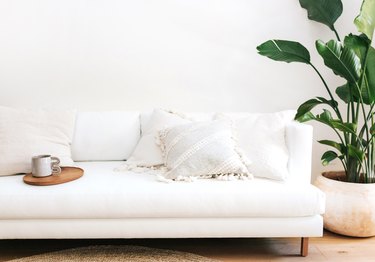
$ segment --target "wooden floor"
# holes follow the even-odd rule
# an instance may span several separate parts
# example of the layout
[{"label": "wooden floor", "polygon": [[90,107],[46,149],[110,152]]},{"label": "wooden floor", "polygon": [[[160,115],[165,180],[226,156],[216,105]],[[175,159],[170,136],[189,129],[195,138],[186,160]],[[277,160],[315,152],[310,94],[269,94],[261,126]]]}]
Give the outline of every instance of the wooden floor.
[{"label": "wooden floor", "polygon": [[339,236],[329,232],[325,232],[323,238],[310,238],[310,242],[309,255],[305,258],[298,256],[299,250],[300,239],[277,238],[267,239],[165,239],[143,240],[0,240],[0,262],[46,252],[81,246],[110,244],[117,245],[125,244],[128,245],[138,245],[176,250],[190,252],[223,261],[314,261],[353,261],[357,262],[362,261],[375,261],[375,237],[369,238],[354,238]]}]

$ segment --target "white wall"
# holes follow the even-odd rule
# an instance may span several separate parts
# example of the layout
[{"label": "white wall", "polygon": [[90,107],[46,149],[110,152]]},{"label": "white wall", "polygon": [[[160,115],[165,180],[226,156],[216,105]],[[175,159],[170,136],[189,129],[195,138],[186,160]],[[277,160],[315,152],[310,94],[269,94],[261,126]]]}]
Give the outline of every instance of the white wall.
[{"label": "white wall", "polygon": [[[141,1],[129,0],[0,0],[0,105],[35,107],[56,106],[83,110],[144,109],[159,107],[190,111],[248,111],[269,112],[297,107],[300,103],[313,96],[325,94],[320,80],[306,65],[278,63],[258,55],[255,48],[262,42],[272,38],[298,40],[313,51],[315,39],[328,40],[334,36],[327,27],[307,20],[306,11],[299,7],[298,0],[145,0]],[[359,9],[361,0],[344,0],[344,13],[337,25],[340,34],[355,30],[352,21]],[[313,173],[317,173],[321,168],[319,162],[321,147],[315,145]],[[333,88],[342,82],[327,70],[322,70]],[[313,52],[312,59],[318,66],[322,65],[321,60]],[[318,129],[315,136],[319,137],[326,131]]]}]

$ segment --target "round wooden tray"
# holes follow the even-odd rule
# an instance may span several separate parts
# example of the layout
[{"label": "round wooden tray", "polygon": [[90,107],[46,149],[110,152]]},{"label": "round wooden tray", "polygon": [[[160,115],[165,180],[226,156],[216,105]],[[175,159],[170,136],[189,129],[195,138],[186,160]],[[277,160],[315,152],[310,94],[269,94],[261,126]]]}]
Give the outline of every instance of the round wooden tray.
[{"label": "round wooden tray", "polygon": [[37,178],[39,177],[33,177],[31,173],[26,174],[23,178],[23,180],[26,184],[40,186],[56,185],[72,181],[77,179],[83,176],[84,170],[80,168],[74,167],[61,167],[61,173],[58,175],[51,175],[47,177]]}]

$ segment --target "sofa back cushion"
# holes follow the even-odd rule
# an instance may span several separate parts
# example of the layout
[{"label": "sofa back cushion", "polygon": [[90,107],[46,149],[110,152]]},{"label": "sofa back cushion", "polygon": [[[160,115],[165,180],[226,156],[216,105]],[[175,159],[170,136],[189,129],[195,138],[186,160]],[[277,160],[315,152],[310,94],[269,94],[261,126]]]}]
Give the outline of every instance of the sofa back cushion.
[{"label": "sofa back cushion", "polygon": [[[192,121],[208,121],[212,120],[215,115],[215,113],[209,112],[187,112],[189,113],[181,112],[177,111],[176,114],[181,116]],[[140,118],[141,128],[141,134],[146,130],[149,123],[155,110],[149,111],[141,112]],[[156,110],[162,110],[168,112],[168,111],[173,112],[175,112],[173,110],[157,109]]]},{"label": "sofa back cushion", "polygon": [[75,110],[36,109],[31,109],[13,108],[0,106],[0,176],[31,172],[31,160],[32,156],[49,154],[59,158],[62,166],[69,166],[73,165],[70,148],[73,134],[76,114]]},{"label": "sofa back cushion", "polygon": [[251,164],[248,165],[248,170],[256,177],[260,177],[279,180],[286,180],[288,176],[289,172],[288,168],[289,154],[285,137],[285,129],[288,124],[292,122],[295,114],[296,113],[292,110],[273,113],[265,113],[261,114],[251,113],[238,113],[218,114],[215,118],[222,119],[230,118],[233,122],[235,130],[235,136],[238,142],[238,146],[244,151],[246,157],[250,160]]},{"label": "sofa back cushion", "polygon": [[77,116],[72,146],[72,157],[74,161],[95,161],[124,160],[128,158],[134,149],[140,137],[140,116],[139,112],[125,111],[110,111],[106,112],[79,112]]},{"label": "sofa back cushion", "polygon": [[205,121],[212,120],[213,114],[211,113],[189,113],[179,112],[163,109],[158,109],[158,108],[151,111],[142,112],[140,116],[140,120],[141,138],[128,160],[126,165],[133,167],[151,167],[163,165],[163,159],[161,150],[155,139],[158,135],[158,131],[162,129],[176,125],[185,124],[196,121]]}]

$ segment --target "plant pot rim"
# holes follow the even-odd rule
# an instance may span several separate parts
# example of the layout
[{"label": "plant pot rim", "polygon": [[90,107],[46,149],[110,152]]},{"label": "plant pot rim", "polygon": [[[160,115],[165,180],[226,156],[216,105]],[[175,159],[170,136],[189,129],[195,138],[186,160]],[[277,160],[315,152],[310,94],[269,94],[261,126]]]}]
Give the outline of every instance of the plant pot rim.
[{"label": "plant pot rim", "polygon": [[328,184],[333,187],[335,187],[338,189],[340,188],[346,191],[354,193],[359,193],[361,194],[365,192],[368,193],[375,194],[375,183],[357,183],[341,181],[335,180],[335,179],[324,176],[324,174],[331,172],[336,172],[340,173],[345,171],[325,171],[327,172],[322,172],[317,178],[317,180],[323,183]]}]

